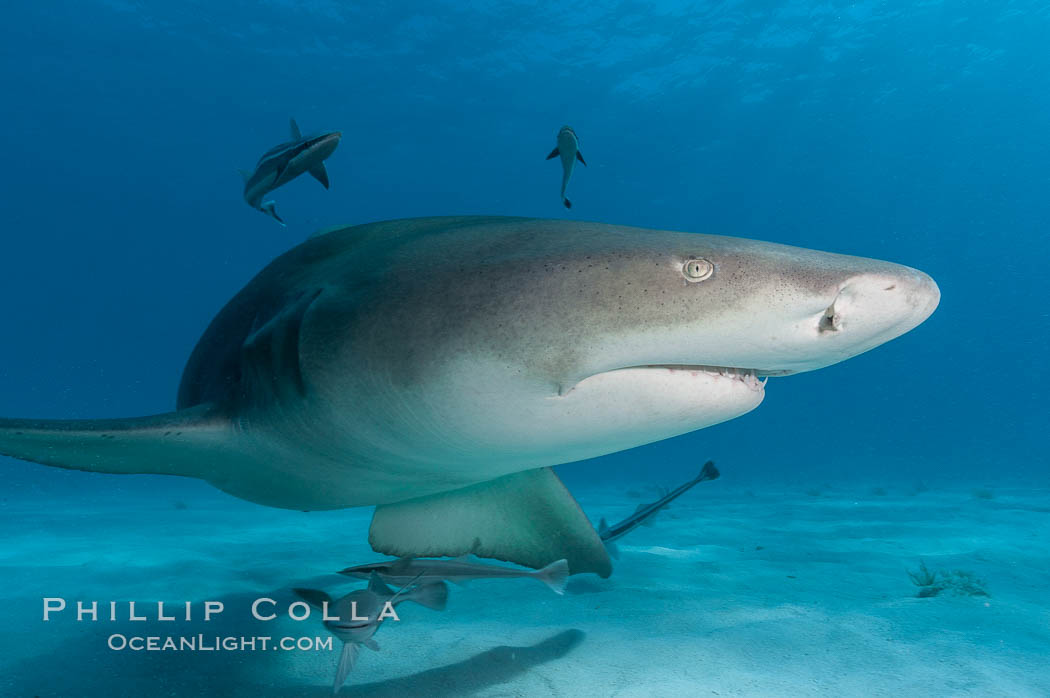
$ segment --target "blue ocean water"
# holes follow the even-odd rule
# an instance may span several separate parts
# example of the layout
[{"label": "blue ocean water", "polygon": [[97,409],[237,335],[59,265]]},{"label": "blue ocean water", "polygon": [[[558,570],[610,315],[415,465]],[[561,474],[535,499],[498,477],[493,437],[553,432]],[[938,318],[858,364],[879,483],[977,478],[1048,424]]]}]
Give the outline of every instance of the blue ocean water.
[{"label": "blue ocean water", "polygon": [[[753,493],[814,490],[862,493],[875,486],[899,493],[920,483],[931,488],[1025,498],[1036,513],[1050,483],[1045,392],[1048,386],[1050,217],[1050,8],[1039,2],[774,2],[430,3],[68,1],[10,3],[0,24],[0,72],[3,96],[0,297],[5,298],[0,347],[0,416],[95,419],[170,411],[185,360],[213,314],[265,264],[321,227],[418,216],[488,214],[552,217],[739,236],[900,262],[929,272],[943,292],[939,309],[919,328],[866,354],[816,372],[769,381],[764,405],[743,417],[712,428],[558,470],[587,508],[588,487],[601,490],[595,506],[631,510],[638,502],[605,494],[679,483],[713,457],[728,481]],[[62,548],[65,527],[49,528],[45,501],[79,497],[114,517],[124,499],[169,511],[171,498],[202,496],[205,488],[157,477],[105,477],[1,459],[9,571],[21,564],[14,542],[39,534],[40,556]],[[275,193],[287,229],[244,205],[238,168],[250,168],[264,150],[285,139],[290,116],[306,130],[341,129],[345,138],[328,163],[330,192],[304,176]],[[558,201],[559,167],[544,160],[562,123],[574,126],[589,166],[576,168],[569,211]],[[77,592],[42,573],[20,579],[35,596]],[[919,504],[902,515],[928,522],[953,518],[958,511]],[[36,601],[27,616],[11,611],[27,644],[41,632]],[[1042,531],[1030,545],[1045,545],[1045,513],[1002,539]],[[359,511],[345,535],[364,552],[367,519]],[[211,512],[249,506],[216,493]],[[1046,634],[1035,633],[1031,653],[1050,650]],[[1016,686],[1036,695],[1046,676]],[[326,664],[304,684],[330,681]],[[186,687],[170,676],[164,684],[169,695]],[[104,545],[104,528],[85,545]]]}]

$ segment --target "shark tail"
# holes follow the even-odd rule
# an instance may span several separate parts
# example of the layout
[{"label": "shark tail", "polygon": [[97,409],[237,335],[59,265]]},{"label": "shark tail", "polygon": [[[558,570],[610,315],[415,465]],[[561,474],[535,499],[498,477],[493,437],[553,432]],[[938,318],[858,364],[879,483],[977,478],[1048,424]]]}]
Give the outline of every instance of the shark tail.
[{"label": "shark tail", "polygon": [[609,534],[609,528],[606,519],[602,517],[599,524],[598,531],[599,537],[604,540]]},{"label": "shark tail", "polygon": [[345,682],[347,677],[354,667],[360,650],[358,644],[354,642],[344,642],[341,654],[337,665],[337,669],[333,686],[333,695],[338,693],[340,689]]},{"label": "shark tail", "polygon": [[442,611],[446,609],[448,598],[448,587],[443,581],[422,583],[405,596],[405,599],[419,604],[431,610]]},{"label": "shark tail", "polygon": [[283,226],[287,225],[277,213],[275,209],[276,203],[272,200],[263,202],[260,206],[260,210],[274,218],[277,222]]},{"label": "shark tail", "polygon": [[700,473],[694,482],[700,482],[708,480],[714,480],[720,478],[720,472],[715,466],[714,462],[709,460],[704,465]]},{"label": "shark tail", "polygon": [[572,203],[570,199],[566,197],[563,197],[563,204],[567,209],[571,209],[572,205]]},{"label": "shark tail", "polygon": [[546,584],[556,593],[560,595],[564,594],[567,581],[569,574],[569,566],[567,560],[562,559],[552,563],[536,572],[535,576]]}]

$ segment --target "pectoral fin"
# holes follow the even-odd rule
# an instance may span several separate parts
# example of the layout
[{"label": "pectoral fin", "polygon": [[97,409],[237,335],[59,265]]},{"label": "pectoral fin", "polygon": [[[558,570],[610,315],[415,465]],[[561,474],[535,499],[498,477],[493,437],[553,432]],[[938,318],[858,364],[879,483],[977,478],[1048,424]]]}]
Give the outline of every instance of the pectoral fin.
[{"label": "pectoral fin", "polygon": [[312,176],[323,185],[325,189],[329,189],[329,180],[327,171],[323,162],[321,162],[309,170],[310,175]]},{"label": "pectoral fin", "polygon": [[81,420],[30,420],[0,419],[0,455],[63,468],[106,473],[135,474],[164,474],[203,477],[221,473],[215,462],[217,453],[225,453],[234,437],[228,419],[211,405],[202,406],[154,416],[123,419]]},{"label": "pectoral fin", "polygon": [[576,159],[585,166],[587,165],[587,164],[583,157],[581,152],[577,149],[576,155]]},{"label": "pectoral fin", "polygon": [[332,605],[333,601],[329,595],[325,592],[320,590],[301,588],[294,588],[293,590],[297,595],[311,606],[319,609],[323,608],[325,603]]},{"label": "pectoral fin", "polygon": [[611,562],[601,540],[572,496],[549,467],[514,474],[459,490],[376,507],[368,539],[374,551],[400,557],[431,557],[469,554],[512,562],[535,568],[541,568],[560,559],[567,559],[571,574],[591,572],[607,578],[611,572]]},{"label": "pectoral fin", "polygon": [[557,147],[556,146],[546,158],[548,160],[552,159],[556,157],[560,154],[559,148]]}]

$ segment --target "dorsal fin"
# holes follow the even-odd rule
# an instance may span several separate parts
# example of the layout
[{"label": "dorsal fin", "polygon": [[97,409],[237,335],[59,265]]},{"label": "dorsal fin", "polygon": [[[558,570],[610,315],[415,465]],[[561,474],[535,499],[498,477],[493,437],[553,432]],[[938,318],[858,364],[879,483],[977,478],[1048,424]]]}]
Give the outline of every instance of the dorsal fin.
[{"label": "dorsal fin", "polygon": [[368,586],[368,590],[382,596],[392,596],[396,593],[391,588],[384,583],[377,572],[373,571],[370,576]]},{"label": "dorsal fin", "polygon": [[302,139],[302,135],[300,130],[294,118],[290,119],[290,134],[293,141]]}]

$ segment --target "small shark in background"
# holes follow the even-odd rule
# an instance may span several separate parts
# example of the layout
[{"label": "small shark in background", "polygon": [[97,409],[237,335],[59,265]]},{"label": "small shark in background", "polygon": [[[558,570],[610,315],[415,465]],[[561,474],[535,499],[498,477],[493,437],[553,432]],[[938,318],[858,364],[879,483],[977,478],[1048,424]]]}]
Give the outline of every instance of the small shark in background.
[{"label": "small shark in background", "polygon": [[293,118],[290,122],[291,140],[272,148],[261,157],[253,172],[240,171],[245,182],[244,198],[250,206],[271,216],[283,226],[285,222],[276,214],[274,201],[262,201],[265,195],[307,172],[328,189],[329,181],[324,162],[334,152],[340,141],[342,133],[338,131],[326,132],[315,136],[303,137],[296,122]]},{"label": "small shark in background", "polygon": [[327,630],[344,643],[342,649],[333,686],[333,693],[337,693],[355,664],[362,645],[379,652],[379,646],[373,638],[383,620],[381,616],[387,602],[393,607],[405,601],[412,601],[432,610],[444,610],[447,604],[448,588],[444,582],[427,582],[417,584],[413,581],[395,593],[375,574],[371,574],[367,588],[355,590],[335,602],[325,591],[296,588],[294,592],[313,607],[324,610],[328,617],[337,617],[339,620],[325,620],[324,624]]},{"label": "small shark in background", "polygon": [[557,145],[546,158],[548,160],[560,155],[563,171],[563,175],[561,187],[561,197],[565,208],[571,208],[572,203],[565,195],[567,186],[572,174],[576,159],[586,167],[586,163],[579,149],[579,141],[573,129],[566,125],[561,128],[557,136]]},{"label": "small shark in background", "polygon": [[619,553],[614,541],[622,537],[640,525],[647,524],[655,514],[667,507],[669,503],[702,481],[717,479],[721,475],[712,461],[707,461],[696,478],[667,493],[658,500],[650,504],[640,504],[634,513],[626,519],[610,527],[603,517],[600,521],[598,533],[610,555],[618,559]]},{"label": "small shark in background", "polygon": [[415,558],[404,558],[354,566],[343,570],[338,574],[364,579],[377,575],[386,582],[400,586],[416,580],[423,582],[445,580],[460,584],[476,579],[491,578],[512,578],[527,577],[537,579],[559,594],[563,594],[569,571],[568,562],[564,559],[556,561],[539,570],[525,570],[468,561],[465,556],[450,560]]}]

